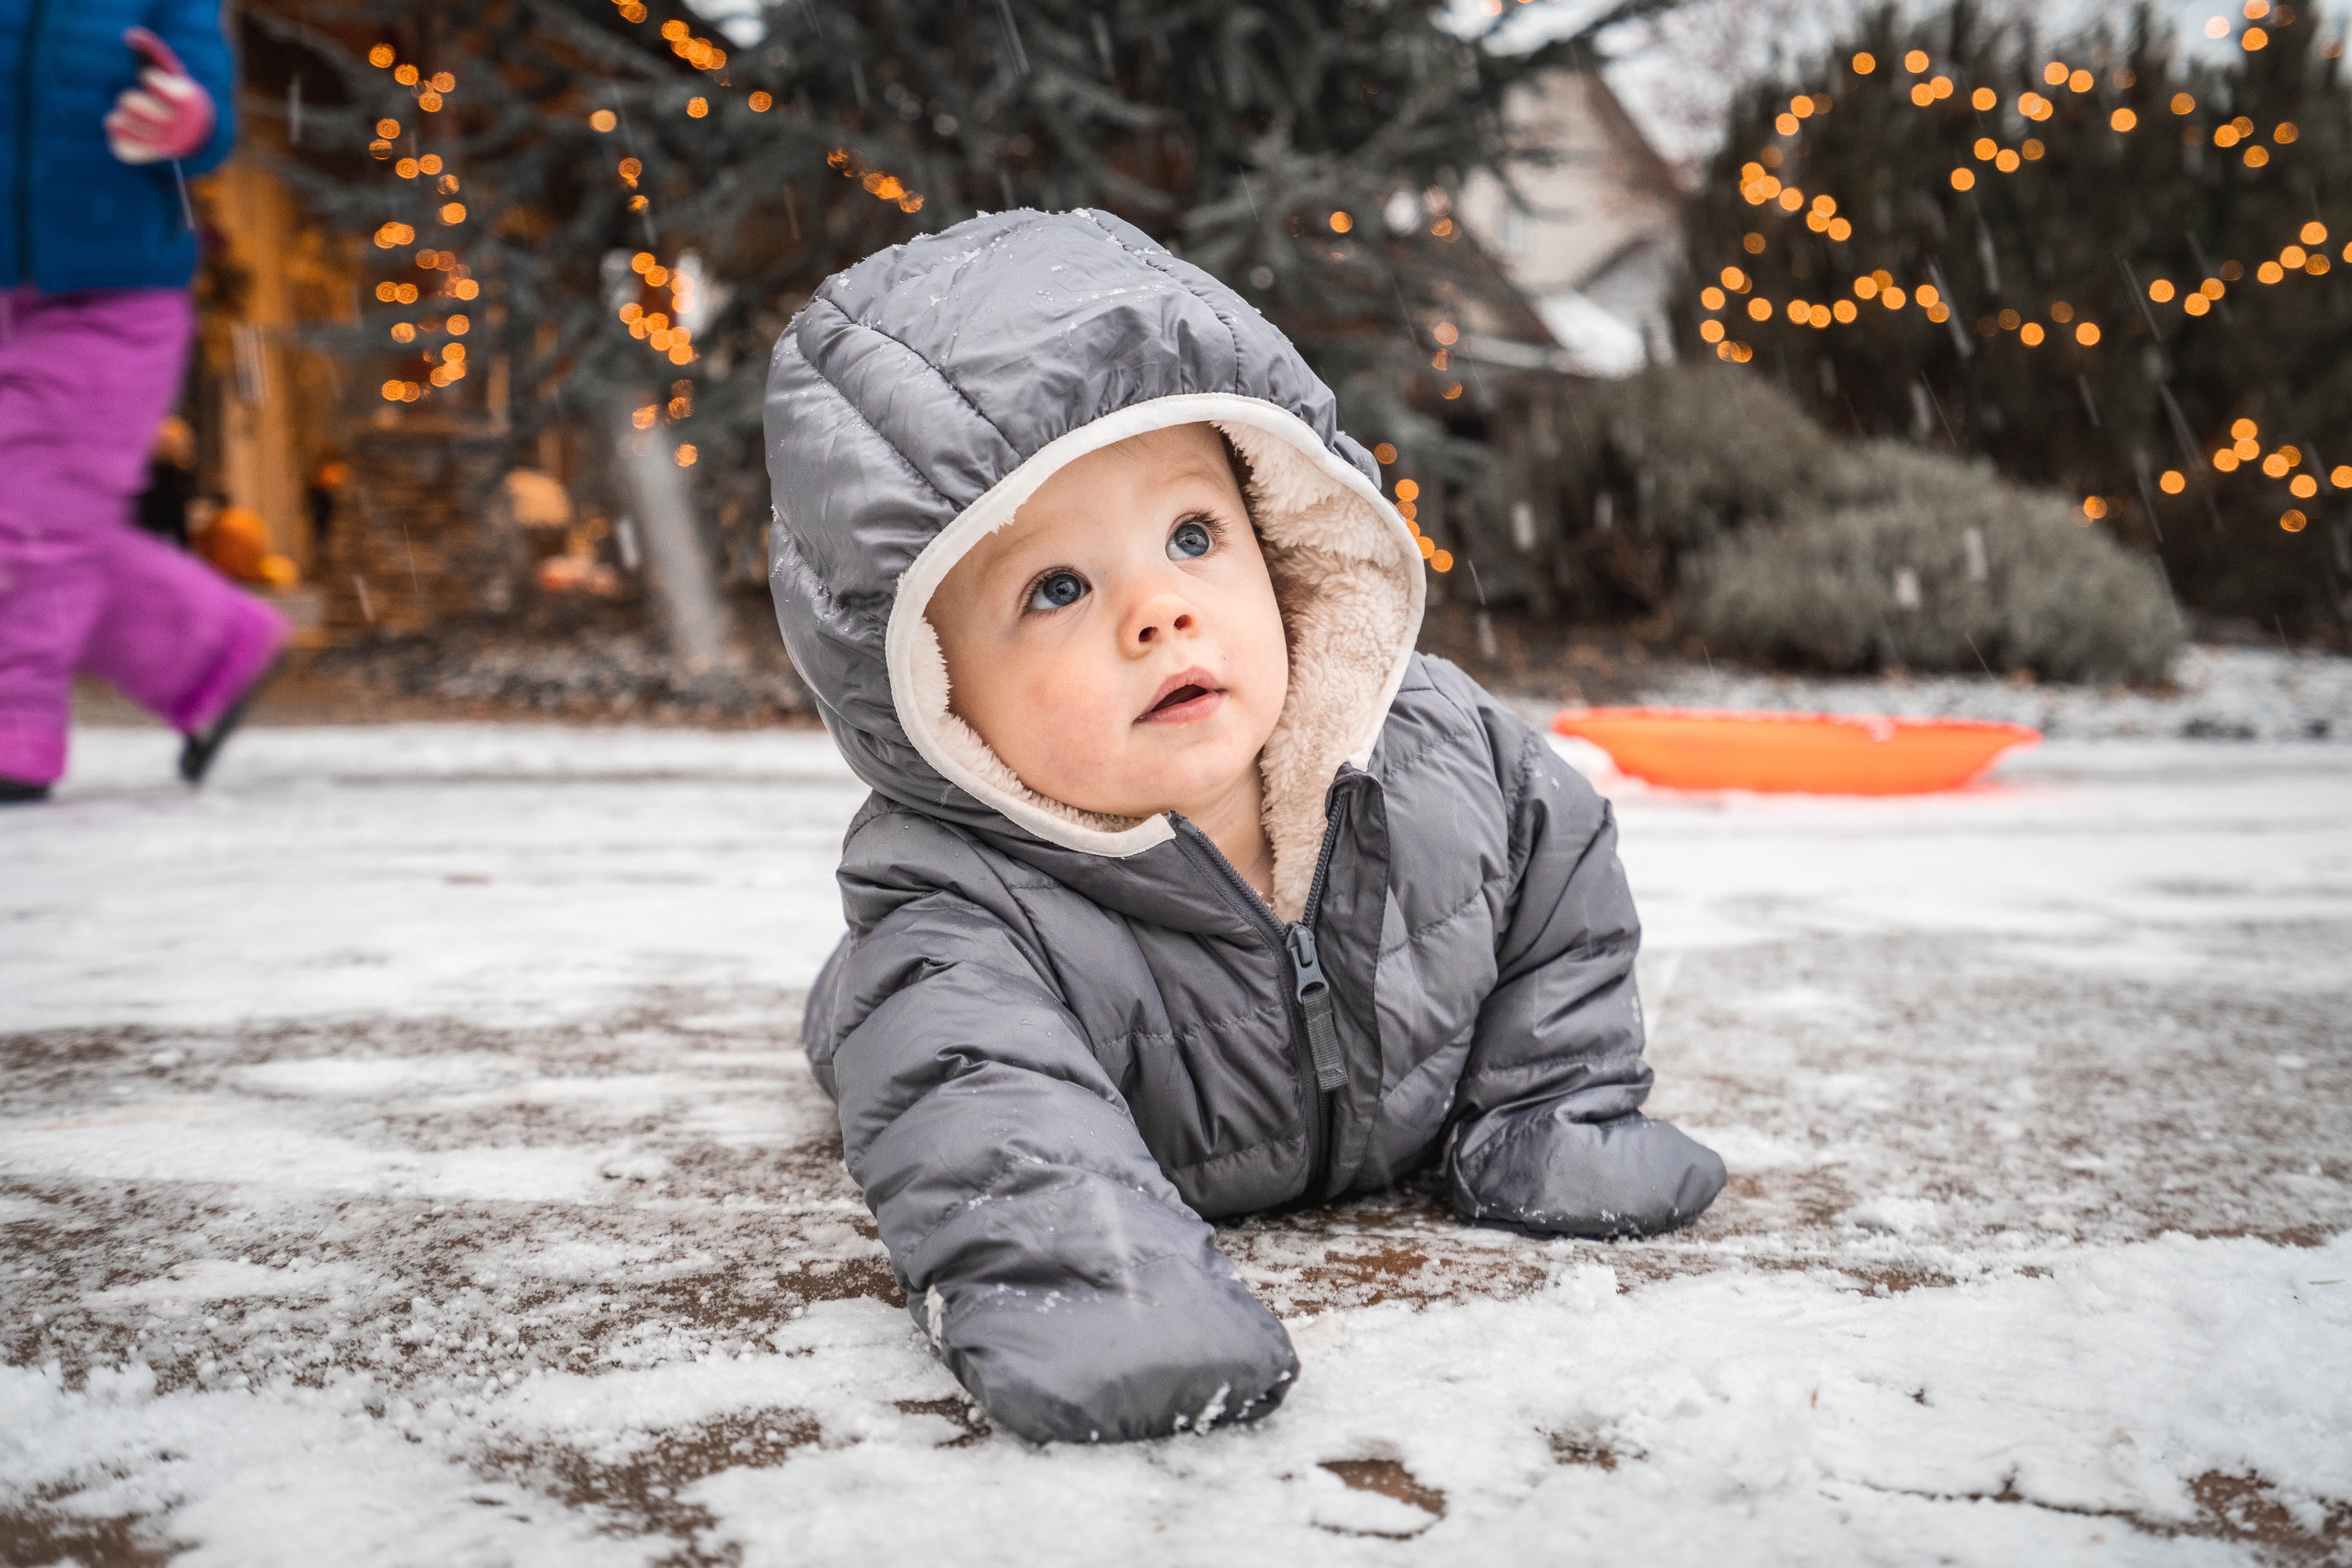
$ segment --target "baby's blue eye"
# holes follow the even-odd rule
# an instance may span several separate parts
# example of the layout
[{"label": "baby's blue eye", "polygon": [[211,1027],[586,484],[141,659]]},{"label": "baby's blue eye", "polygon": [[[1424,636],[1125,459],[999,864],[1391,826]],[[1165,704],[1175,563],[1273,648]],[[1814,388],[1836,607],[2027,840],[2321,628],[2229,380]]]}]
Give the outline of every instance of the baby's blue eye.
[{"label": "baby's blue eye", "polygon": [[1037,582],[1025,606],[1026,610],[1048,612],[1066,607],[1086,595],[1091,590],[1084,579],[1067,570],[1058,570],[1047,574]]},{"label": "baby's blue eye", "polygon": [[1213,540],[1208,529],[1200,522],[1188,521],[1178,525],[1170,537],[1166,552],[1171,559],[1178,560],[1198,558],[1206,555],[1213,547]]}]

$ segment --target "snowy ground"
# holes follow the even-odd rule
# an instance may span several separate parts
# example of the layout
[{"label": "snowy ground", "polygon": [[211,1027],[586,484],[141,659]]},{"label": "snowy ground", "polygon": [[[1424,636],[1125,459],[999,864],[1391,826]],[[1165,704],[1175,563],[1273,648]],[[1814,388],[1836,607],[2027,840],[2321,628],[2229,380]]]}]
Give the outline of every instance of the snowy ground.
[{"label": "snowy ground", "polygon": [[1223,1242],[1288,1320],[1306,1367],[1291,1402],[1260,1427],[1110,1450],[1036,1450],[987,1430],[908,1322],[793,1038],[799,995],[837,929],[828,870],[856,790],[819,734],[387,726],[250,732],[202,797],[168,783],[169,742],[152,730],[83,731],[71,784],[50,807],[0,814],[0,1561],[252,1564],[1390,1562],[2352,1562],[2352,747],[2053,742],[1967,794],[1910,802],[1676,797],[1611,782],[1651,937],[1643,970],[1662,1088],[1654,1103],[1725,1152],[1733,1185],[1695,1230],[1647,1244],[1552,1244],[1454,1226],[1420,1194],[1224,1230]]}]

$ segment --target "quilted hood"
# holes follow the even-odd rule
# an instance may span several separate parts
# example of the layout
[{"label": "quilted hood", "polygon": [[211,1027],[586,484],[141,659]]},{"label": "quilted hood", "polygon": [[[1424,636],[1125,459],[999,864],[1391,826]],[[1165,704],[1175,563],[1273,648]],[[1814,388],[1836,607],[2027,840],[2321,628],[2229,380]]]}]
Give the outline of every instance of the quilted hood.
[{"label": "quilted hood", "polygon": [[1248,500],[1283,611],[1291,649],[1290,697],[1262,760],[1278,913],[1297,918],[1324,831],[1324,795],[1341,764],[1366,765],[1410,659],[1426,597],[1423,559],[1412,530],[1380,493],[1375,462],[1336,425],[1334,398],[1282,333],[1225,286],[1108,213],[1083,211],[987,215],[878,253],[830,279],[779,337],[767,380],[763,428],[774,504],[770,578],[783,638],[835,742],[859,777],[883,795],[962,826],[1093,856],[1125,859],[1171,839],[1168,818],[1117,819],[1083,813],[1029,790],[950,708],[947,672],[926,606],[955,563],[1066,464],[1097,448],[1152,429],[1201,421],[1220,428],[1251,469]]}]

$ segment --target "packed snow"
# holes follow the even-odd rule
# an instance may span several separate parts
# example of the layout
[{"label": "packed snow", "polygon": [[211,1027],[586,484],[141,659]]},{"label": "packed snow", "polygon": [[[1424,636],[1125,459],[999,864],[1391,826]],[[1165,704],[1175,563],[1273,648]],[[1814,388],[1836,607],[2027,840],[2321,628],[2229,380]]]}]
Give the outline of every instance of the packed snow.
[{"label": "packed snow", "polygon": [[1261,1425],[1116,1448],[1035,1448],[989,1429],[908,1319],[794,1037],[801,995],[839,928],[830,865],[859,791],[820,733],[391,725],[249,732],[202,795],[178,788],[159,731],[84,729],[58,800],[0,816],[0,1552],[23,1563],[851,1563],[912,1552],[955,1563],[1443,1561],[2233,1563],[2352,1558],[2352,748],[2304,742],[2053,741],[1953,795],[1876,801],[1669,795],[1570,750],[1614,798],[1648,933],[1643,977],[1664,1113],[1723,1151],[1733,1183],[1698,1226],[1645,1243],[1549,1242],[1456,1226],[1424,1190],[1221,1227],[1219,1239],[1291,1327],[1305,1369],[1290,1402]]}]

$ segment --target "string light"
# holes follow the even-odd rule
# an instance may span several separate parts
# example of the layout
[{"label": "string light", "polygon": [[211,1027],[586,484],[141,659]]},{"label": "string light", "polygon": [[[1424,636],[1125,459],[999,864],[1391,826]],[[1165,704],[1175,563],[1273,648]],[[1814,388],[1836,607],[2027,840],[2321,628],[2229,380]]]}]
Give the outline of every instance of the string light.
[{"label": "string light", "polygon": [[[371,152],[379,161],[393,162],[393,173],[402,180],[429,179],[442,196],[456,196],[461,184],[437,153],[394,159],[394,140],[404,132],[399,120],[387,116],[375,122]],[[405,376],[387,379],[378,392],[387,403],[412,403],[466,378],[468,356],[462,342],[442,343],[437,361],[428,358],[424,384]],[[445,70],[427,75],[413,63],[398,62],[395,48],[387,43],[372,47],[366,56],[371,65],[390,71],[394,82],[412,90],[422,111],[435,112],[458,84],[455,74]],[[415,253],[418,268],[446,275],[438,286],[441,292],[463,302],[478,297],[480,285],[467,275],[455,252],[427,247]],[[398,321],[387,329],[392,341],[404,346],[416,343],[423,331],[440,331],[456,339],[470,331],[470,318],[457,312],[437,322]],[[423,297],[416,283],[384,279],[375,286],[375,299],[385,305],[414,305]],[[371,237],[379,248],[389,249],[411,244],[416,237],[413,226],[394,220],[381,225]],[[442,224],[452,226],[465,222],[468,211],[462,202],[447,201],[438,204],[435,214]]]},{"label": "string light", "polygon": [[[1768,147],[1759,160],[1741,166],[1739,190],[1750,205],[1778,205],[1791,214],[1806,205],[1802,194],[1769,172],[1782,158],[1777,147]],[[2018,150],[2002,149],[1992,137],[1978,137],[1971,149],[1975,158],[2007,174],[2045,155],[2040,140],[2028,137]],[[2291,269],[2323,275],[2330,266],[2326,256],[2292,246],[2257,270],[2264,283],[2277,283]],[[1828,308],[1791,300],[1784,309],[1790,322],[1822,328],[1859,319],[1853,301],[1840,300]],[[2012,309],[1977,322],[1980,336],[2015,329],[2023,345],[2038,347],[2048,335],[2041,323],[2022,321]],[[1835,217],[1835,199],[1817,194],[1804,219],[1809,229],[1843,242],[1852,232],[1851,224]],[[1904,308],[1905,292],[1882,270],[1855,280],[1854,293],[1861,300],[1875,298],[1891,311]],[[2089,70],[2053,60],[2043,68],[2043,83],[2081,94],[2095,90],[2096,79]],[[1698,330],[1722,360],[1745,362],[1748,346],[1727,339],[1722,322],[1709,319]],[[2205,316],[2224,292],[2221,279],[2210,279],[2181,300],[2184,312],[2193,317]],[[1795,133],[1800,120],[1818,108],[1811,94],[1798,94],[1774,122],[1782,136]],[[1924,108],[1952,94],[1951,79],[1941,75],[1910,86],[1913,103]],[[2037,122],[2052,118],[2056,106],[2041,93],[2026,91],[2016,100],[2020,114]],[[1951,312],[1935,288],[1922,284],[1911,295],[1933,321],[1948,321]],[[2217,145],[2227,147],[2252,136],[2252,121],[2241,115],[2214,133]],[[2137,130],[2140,117],[2130,108],[2118,107],[2108,114],[2108,127],[2120,135]],[[2086,350],[2102,342],[2102,327],[2086,320],[2074,325],[2074,342]],[[1998,108],[1999,94],[1981,86],[1969,94],[1970,106],[1981,113]],[[2177,294],[2172,281],[2158,278],[2147,288],[2150,301],[2168,304]],[[1771,302],[1759,297],[1748,301],[1748,317],[1761,324],[1777,314]],[[1974,188],[1976,173],[1963,164],[1951,170],[1948,182],[1958,192]],[[1907,51],[1902,64],[1914,76],[1925,73],[1931,63],[1925,50]],[[1749,281],[1738,268],[1727,267],[1722,275],[1726,289],[1746,293]],[[2194,96],[2185,91],[2174,94],[2169,104],[2175,115],[2188,115],[2197,107]],[[2281,121],[2273,133],[2279,145],[2292,144],[2299,132],[2292,121]],[[1863,51],[1849,61],[1857,76],[1875,71],[1875,58]],[[1700,296],[1706,310],[1721,310],[1727,302],[1724,293],[1710,286]],[[2326,244],[2325,224],[2305,224],[2305,245]],[[2062,326],[2073,321],[2072,307],[2058,301],[2050,313]],[[1765,247],[1760,233],[1745,235],[1742,248],[1759,255]],[[2245,162],[2257,168],[2268,162],[2266,150],[2250,146]],[[2116,87],[2134,86],[2133,72],[2118,70]],[[2253,17],[2264,0],[2248,0],[2247,14]],[[2224,276],[2241,275],[2237,263],[2225,263]],[[2352,263],[2352,244],[2346,245],[2345,260]]]},{"label": "string light", "polygon": [[715,70],[724,68],[727,58],[726,51],[707,39],[696,37],[684,21],[674,19],[663,24],[660,31],[663,37],[669,42],[673,52],[699,69]]},{"label": "string light", "polygon": [[857,180],[865,190],[880,200],[894,202],[904,212],[910,214],[919,210],[925,200],[922,195],[907,188],[897,177],[877,171],[863,170],[857,155],[846,148],[835,147],[827,154],[827,163],[846,177]]}]

